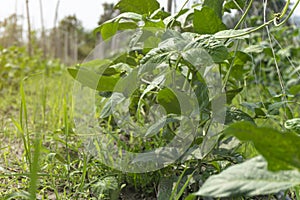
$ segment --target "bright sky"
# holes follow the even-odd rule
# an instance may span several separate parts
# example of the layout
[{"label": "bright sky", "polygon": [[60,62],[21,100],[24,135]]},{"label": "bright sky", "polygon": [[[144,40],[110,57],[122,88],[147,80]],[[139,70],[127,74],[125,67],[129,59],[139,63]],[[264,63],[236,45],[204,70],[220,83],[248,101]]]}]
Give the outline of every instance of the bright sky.
[{"label": "bright sky", "polygon": [[[62,19],[64,16],[76,14],[77,18],[82,21],[84,27],[88,29],[92,29],[96,28],[99,18],[102,12],[103,12],[102,5],[104,2],[115,3],[119,0],[60,0],[59,8],[59,12],[58,19]],[[25,4],[26,0],[0,0],[0,21],[12,14],[16,12],[20,15],[26,16],[25,8]],[[44,15],[44,22],[47,29],[53,27],[54,21],[55,11],[56,5],[58,0],[42,0]],[[29,0],[31,16],[32,25],[34,29],[39,29],[41,26],[41,22],[39,2],[41,0]],[[166,7],[167,0],[159,0],[162,6]],[[179,8],[184,0],[176,0]],[[295,12],[300,15],[300,4]],[[23,22],[25,25],[26,21]]]},{"label": "bright sky", "polygon": [[[60,0],[59,8],[58,21],[64,17],[64,16],[76,14],[77,18],[82,21],[84,27],[88,29],[93,29],[97,27],[97,23],[103,10],[102,4],[106,2],[111,3],[115,3],[119,0]],[[12,14],[16,12],[20,15],[26,16],[26,0],[0,0],[0,21]],[[42,0],[44,16],[44,23],[46,28],[50,28],[53,27],[56,7],[58,0]],[[39,29],[41,26],[40,3],[39,5],[40,0],[29,0],[30,9],[32,26],[35,30],[35,28]],[[167,0],[160,0],[161,5],[165,6]],[[26,20],[22,23],[26,24]]]}]

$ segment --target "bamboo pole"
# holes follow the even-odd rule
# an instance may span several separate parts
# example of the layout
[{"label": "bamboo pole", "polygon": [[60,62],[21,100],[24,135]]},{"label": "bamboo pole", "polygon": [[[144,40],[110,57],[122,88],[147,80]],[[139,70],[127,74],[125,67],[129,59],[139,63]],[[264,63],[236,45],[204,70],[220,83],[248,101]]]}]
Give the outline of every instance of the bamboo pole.
[{"label": "bamboo pole", "polygon": [[28,53],[30,57],[32,54],[32,47],[31,32],[31,26],[30,19],[29,4],[29,0],[26,0],[26,7],[27,17],[28,33]]},{"label": "bamboo pole", "polygon": [[173,0],[168,0],[167,10],[170,14],[172,11],[172,6]]},{"label": "bamboo pole", "polygon": [[58,50],[59,52],[59,46],[58,48],[59,43],[58,40],[59,38],[57,34],[57,28],[58,12],[59,8],[60,0],[58,0],[56,5],[55,14],[53,28],[54,32],[53,43],[54,53],[54,57],[58,57],[59,55]]},{"label": "bamboo pole", "polygon": [[40,8],[41,25],[42,30],[41,35],[43,55],[44,59],[46,55],[46,44],[45,31],[44,18],[43,11],[43,7],[42,0],[39,0]]}]

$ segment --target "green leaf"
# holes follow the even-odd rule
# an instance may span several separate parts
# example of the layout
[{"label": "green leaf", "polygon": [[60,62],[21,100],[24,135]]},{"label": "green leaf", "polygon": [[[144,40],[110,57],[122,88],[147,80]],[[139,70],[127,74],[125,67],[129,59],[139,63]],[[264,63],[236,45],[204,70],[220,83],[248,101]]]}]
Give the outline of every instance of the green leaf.
[{"label": "green leaf", "polygon": [[217,15],[214,10],[210,8],[205,6],[199,11],[200,10],[195,10],[193,23],[195,31],[196,32],[202,34],[213,34],[219,31],[227,29],[226,28],[222,21]]},{"label": "green leaf", "polygon": [[92,89],[94,89],[102,92],[103,91],[113,91],[115,86],[120,79],[120,77],[119,75],[113,76],[102,76],[92,71],[81,68],[82,69],[77,69],[69,68],[68,71],[71,76],[76,80],[80,82],[83,86],[86,86]]},{"label": "green leaf", "polygon": [[201,111],[209,105],[209,91],[207,86],[206,83],[203,78],[199,72],[197,72],[197,74],[193,76],[192,80],[192,84],[193,86],[194,92],[197,98],[200,111]]},{"label": "green leaf", "polygon": [[234,90],[232,90],[226,91],[226,102],[227,104],[231,104],[233,99],[234,99],[236,95],[240,93],[243,89],[242,87]]},{"label": "green leaf", "polygon": [[269,115],[279,115],[279,109],[286,106],[287,104],[287,102],[285,101],[280,101],[282,102],[277,102],[267,105],[267,111]]},{"label": "green leaf", "polygon": [[300,152],[299,154],[300,139],[297,135],[288,132],[284,133],[278,131],[274,129],[270,128],[260,127],[262,128],[256,127],[253,123],[247,122],[239,122],[229,126],[223,133],[228,134],[235,136],[242,141],[252,141],[255,147],[259,153],[263,155],[269,164],[267,169],[274,170],[284,170],[297,168],[300,169]]},{"label": "green leaf", "polygon": [[254,117],[266,116],[266,114],[263,109],[265,106],[262,102],[252,103],[247,102],[243,102],[241,105],[245,107],[255,113],[256,116]]},{"label": "green leaf", "polygon": [[97,69],[95,68],[100,68],[104,67],[104,68],[108,66],[110,63],[111,65],[111,61],[107,59],[97,59],[87,62],[85,62],[81,64],[80,65],[80,66],[88,68]]},{"label": "green leaf", "polygon": [[148,0],[144,1],[138,0],[120,0],[116,6],[115,7],[115,8],[120,10],[122,13],[125,12],[134,12],[134,13],[150,15],[151,14],[156,10],[160,8],[160,4],[155,0]]},{"label": "green leaf", "polygon": [[299,134],[300,134],[300,118],[296,118],[288,120],[287,120],[284,125],[286,129],[294,131]]},{"label": "green leaf", "polygon": [[263,52],[264,46],[260,45],[251,45],[249,46],[243,50],[244,52],[249,54],[254,53],[258,54],[259,53]]},{"label": "green leaf", "polygon": [[187,152],[185,152],[183,156],[182,156],[180,160],[181,162],[182,163],[183,163],[190,160],[199,160],[203,159],[203,156],[201,151],[201,147],[198,145],[194,145],[193,147],[189,148]]},{"label": "green leaf", "polygon": [[295,85],[291,86],[290,90],[289,90],[292,95],[296,95],[300,93],[300,85]]},{"label": "green leaf", "polygon": [[150,137],[155,135],[159,133],[159,132],[164,126],[166,122],[166,118],[165,116],[160,118],[156,120],[155,120],[154,124],[150,125],[152,126],[147,127],[147,130],[145,134],[145,137]]},{"label": "green leaf", "polygon": [[163,28],[161,29],[165,28],[165,26],[164,22],[160,19],[155,19],[157,20],[153,19],[147,19],[144,21],[145,23],[144,27],[154,28],[152,27]]},{"label": "green leaf", "polygon": [[276,193],[282,190],[285,190],[300,184],[300,173],[297,171],[289,171],[271,172],[267,170],[267,163],[262,156],[258,156],[243,163],[232,166],[217,175],[210,176],[200,189],[195,195],[214,197],[231,197],[241,195],[250,196],[271,194]]},{"label": "green leaf", "polygon": [[112,22],[108,23],[104,23],[101,27],[101,32],[100,30],[103,40],[106,40],[110,38],[114,35],[115,35],[118,29],[119,23],[117,22]]},{"label": "green leaf", "polygon": [[170,199],[171,195],[173,191],[174,185],[175,185],[178,178],[178,177],[174,175],[170,177],[162,177],[159,184],[158,189],[157,199],[159,200],[163,200]]},{"label": "green leaf", "polygon": [[167,114],[172,113],[176,114],[180,114],[181,112],[180,104],[176,96],[172,90],[167,88],[163,88],[165,89],[160,90],[157,96],[157,100],[161,106],[162,105],[164,107],[167,113]]},{"label": "green leaf", "polygon": [[113,93],[112,95],[103,107],[100,114],[100,118],[105,118],[112,114],[112,107],[119,104],[120,103],[125,99],[123,95],[120,95],[120,93]]},{"label": "green leaf", "polygon": [[201,67],[205,67],[210,66],[213,64],[213,61],[211,57],[207,52],[207,51],[201,48],[192,48],[185,50],[182,52],[182,56],[184,60],[185,60],[191,64],[198,70],[200,70]]},{"label": "green leaf", "polygon": [[108,39],[117,33],[118,30],[134,29],[138,27],[137,22],[142,20],[142,16],[136,13],[128,12],[124,13],[123,13],[112,19],[105,22],[98,27],[94,30],[94,34],[98,33],[99,31],[101,34],[103,39],[106,40]]},{"label": "green leaf", "polygon": [[195,200],[196,198],[197,197],[193,194],[191,194],[187,196],[184,200]]},{"label": "green leaf", "polygon": [[162,20],[170,16],[171,15],[170,13],[165,11],[161,8],[158,9],[151,14],[150,18],[153,19],[162,19]]},{"label": "green leaf", "polygon": [[234,66],[239,65],[237,66],[242,66],[246,64],[248,61],[252,61],[252,59],[250,55],[241,51],[237,51],[233,54],[235,54],[234,57]]},{"label": "green leaf", "polygon": [[228,60],[229,55],[228,51],[226,47],[222,45],[217,45],[219,46],[210,47],[212,48],[208,50],[208,51],[212,58],[215,63],[223,63],[227,58]]},{"label": "green leaf", "polygon": [[134,29],[138,28],[138,27],[137,23],[133,22],[122,22],[124,23],[119,23],[118,28],[118,30],[123,30]]},{"label": "green leaf", "polygon": [[220,19],[222,19],[222,12],[224,0],[205,0],[203,4],[203,6],[206,6],[212,9],[213,9]]},{"label": "green leaf", "polygon": [[253,123],[254,125],[255,123],[251,116],[250,116],[246,113],[234,107],[232,107],[226,110],[226,115],[225,124],[229,124],[237,121],[248,121]]},{"label": "green leaf", "polygon": [[249,72],[251,68],[247,67],[244,67],[247,62],[252,60],[251,56],[241,51],[236,51],[238,52],[232,52],[233,55],[232,56],[231,62],[233,62],[233,66],[230,75],[237,80],[242,81],[246,75],[243,75]]},{"label": "green leaf", "polygon": [[[215,63],[222,63],[229,58],[229,54],[227,49],[221,41],[214,39],[214,37],[213,36],[201,35],[200,38],[198,34],[197,36],[190,35],[190,38],[186,38],[185,40],[187,40],[191,41],[188,46],[189,46],[189,48],[199,48],[200,47],[206,50],[212,58]],[[197,37],[197,42],[196,42],[192,39],[194,38]],[[188,48],[187,46],[185,49],[189,49]]]}]

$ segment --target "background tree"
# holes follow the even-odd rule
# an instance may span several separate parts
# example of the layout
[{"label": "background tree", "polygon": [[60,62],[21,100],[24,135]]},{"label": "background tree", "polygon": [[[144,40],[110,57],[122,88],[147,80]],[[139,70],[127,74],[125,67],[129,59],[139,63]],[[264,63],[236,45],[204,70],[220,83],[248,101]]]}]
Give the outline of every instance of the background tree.
[{"label": "background tree", "polygon": [[69,15],[59,21],[58,27],[52,29],[49,37],[53,39],[52,43],[56,45],[54,57],[61,59],[64,63],[69,64],[73,64],[82,61],[91,51],[94,47],[96,43],[96,37],[89,31],[85,30],[83,26],[81,21],[74,15]]},{"label": "background tree", "polygon": [[98,20],[98,25],[101,25],[102,23],[115,17],[119,14],[119,11],[114,9],[114,4],[110,3],[104,3],[102,4],[103,8],[103,13],[100,17],[99,22]]},{"label": "background tree", "polygon": [[23,29],[21,23],[19,23],[21,18],[23,18],[21,16],[14,14],[11,15],[3,20],[4,21],[0,21],[0,46],[7,47],[14,45],[19,46],[23,45],[22,44],[22,37]]}]

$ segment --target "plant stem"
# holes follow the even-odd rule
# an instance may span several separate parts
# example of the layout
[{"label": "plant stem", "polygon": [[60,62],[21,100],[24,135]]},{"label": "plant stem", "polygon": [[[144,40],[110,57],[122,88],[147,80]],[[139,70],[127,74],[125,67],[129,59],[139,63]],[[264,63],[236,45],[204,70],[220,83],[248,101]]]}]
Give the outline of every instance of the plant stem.
[{"label": "plant stem", "polygon": [[[280,26],[287,22],[290,18],[294,12],[300,2],[300,0],[297,0],[297,1],[288,15],[281,23],[277,24],[275,22],[275,26]],[[281,16],[280,14],[279,19],[283,17],[285,15],[290,1],[288,0],[286,5],[281,13]]]},{"label": "plant stem", "polygon": [[267,26],[273,22],[274,22],[274,19],[276,18],[272,19],[265,23],[261,25],[246,32],[239,34],[227,36],[216,36],[215,39],[228,39],[240,37],[244,36],[257,31]]},{"label": "plant stem", "polygon": [[227,39],[241,37],[257,31],[267,26],[273,22],[275,26],[280,26],[284,24],[291,16],[300,2],[300,0],[297,0],[296,4],[293,7],[291,11],[288,15],[281,23],[277,24],[276,21],[276,20],[280,19],[280,17],[283,13],[283,16],[286,12],[286,5],[284,8],[282,12],[281,12],[282,14],[278,17],[275,16],[274,18],[255,28],[246,32],[239,34],[227,36],[217,36],[214,38],[219,39]]},{"label": "plant stem", "polygon": [[283,7],[283,11],[282,11],[280,16],[278,17],[281,18],[286,14],[286,13],[288,9],[290,2],[290,0],[287,0],[287,1],[284,8]]},{"label": "plant stem", "polygon": [[241,18],[238,22],[234,28],[234,30],[236,30],[244,20],[246,17],[252,5],[253,1],[254,0],[251,0],[249,3],[249,4]]},{"label": "plant stem", "polygon": [[167,25],[167,29],[168,28],[172,27],[174,23],[178,17],[178,14],[182,11],[189,1],[190,0],[186,0],[185,2],[179,11],[174,17],[172,20],[172,22]]}]

